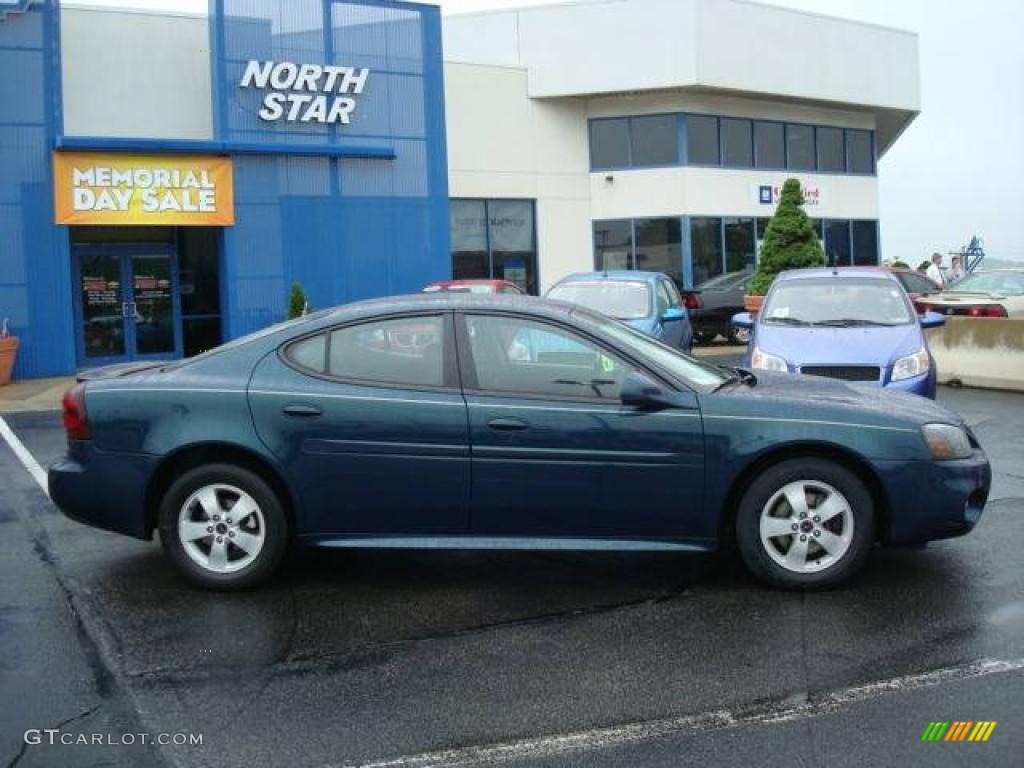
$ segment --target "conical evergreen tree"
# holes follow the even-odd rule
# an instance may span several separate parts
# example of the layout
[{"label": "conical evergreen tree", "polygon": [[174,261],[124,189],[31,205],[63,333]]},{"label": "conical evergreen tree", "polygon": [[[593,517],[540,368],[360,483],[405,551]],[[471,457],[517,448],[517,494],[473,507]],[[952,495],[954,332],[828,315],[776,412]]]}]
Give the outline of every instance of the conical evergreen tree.
[{"label": "conical evergreen tree", "polygon": [[777,209],[767,225],[758,266],[749,288],[752,295],[765,295],[778,272],[790,269],[825,266],[825,256],[814,225],[803,209],[804,202],[798,179],[790,178],[784,184]]},{"label": "conical evergreen tree", "polygon": [[308,304],[304,290],[301,284],[296,282],[292,284],[289,300],[288,309],[288,319],[294,319],[303,316],[309,312]]}]

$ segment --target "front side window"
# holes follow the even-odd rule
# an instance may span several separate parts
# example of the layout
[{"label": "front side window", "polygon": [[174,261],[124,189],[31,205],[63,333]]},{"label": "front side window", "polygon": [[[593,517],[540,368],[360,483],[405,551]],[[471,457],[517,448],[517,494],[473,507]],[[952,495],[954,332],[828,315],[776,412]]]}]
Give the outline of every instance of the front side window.
[{"label": "front side window", "polygon": [[341,328],[330,333],[327,355],[327,371],[330,375],[348,380],[416,387],[444,387],[444,321],[442,315],[407,317],[379,320]]},{"label": "front side window", "polygon": [[649,317],[651,310],[651,292],[649,284],[645,281],[605,280],[568,280],[553,287],[547,294],[547,298],[565,301],[583,306],[612,318],[623,320],[635,320]]},{"label": "front side window", "polygon": [[909,324],[915,319],[903,291],[889,279],[842,277],[790,279],[776,284],[765,303],[762,322],[771,325],[823,325],[840,327],[869,326],[874,325],[889,326]]},{"label": "front side window", "polygon": [[545,397],[618,400],[623,380],[635,369],[589,340],[560,327],[518,317],[478,315],[468,315],[465,320],[473,362],[477,389],[490,392]]}]

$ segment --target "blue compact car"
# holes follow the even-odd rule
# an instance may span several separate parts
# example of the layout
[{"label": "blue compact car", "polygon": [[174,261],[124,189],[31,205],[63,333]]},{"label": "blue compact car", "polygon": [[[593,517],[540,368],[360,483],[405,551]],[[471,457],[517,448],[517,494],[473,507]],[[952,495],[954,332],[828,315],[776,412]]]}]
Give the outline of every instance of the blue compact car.
[{"label": "blue compact car", "polygon": [[756,319],[744,312],[733,317],[733,324],[752,331],[743,363],[755,370],[787,372],[847,380],[911,393],[934,399],[936,390],[935,364],[922,329],[943,325],[944,316],[928,312],[920,318],[897,278],[885,269],[851,268],[793,270],[778,274]]},{"label": "blue compact car", "polygon": [[94,369],[63,400],[68,454],[49,470],[49,494],[67,517],[144,540],[157,531],[167,556],[194,584],[217,589],[247,588],[271,576],[291,542],[328,547],[708,551],[735,543],[751,572],[771,584],[799,588],[824,587],[844,581],[862,566],[874,542],[917,543],[964,534],[977,524],[990,489],[990,463],[962,418],[926,399],[823,379],[709,366],[626,325],[576,305],[527,297],[437,293],[352,304],[266,329],[189,360]]},{"label": "blue compact car", "polygon": [[678,290],[672,280],[662,272],[613,271],[573,274],[560,281],[547,292],[546,298],[572,302],[619,320],[644,333],[685,352],[691,352],[693,341],[693,330],[688,312]]}]

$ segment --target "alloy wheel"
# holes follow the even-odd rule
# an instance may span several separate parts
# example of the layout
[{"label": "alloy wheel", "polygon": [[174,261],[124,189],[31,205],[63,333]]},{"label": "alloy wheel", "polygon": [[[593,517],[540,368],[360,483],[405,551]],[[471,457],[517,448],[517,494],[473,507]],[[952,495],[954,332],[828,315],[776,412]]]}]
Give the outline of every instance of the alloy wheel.
[{"label": "alloy wheel", "polygon": [[266,527],[263,515],[254,499],[239,488],[225,484],[213,484],[202,487],[189,496],[182,506],[178,518],[177,533],[185,552],[194,562],[207,571],[223,574],[240,571],[253,562],[263,547],[266,537]]},{"label": "alloy wheel", "polygon": [[760,517],[760,539],[765,551],[774,562],[792,573],[805,574],[821,572],[839,561],[849,549],[853,538],[854,518],[848,501],[836,488],[824,482],[815,480],[801,480],[788,483],[773,494],[763,508]]}]

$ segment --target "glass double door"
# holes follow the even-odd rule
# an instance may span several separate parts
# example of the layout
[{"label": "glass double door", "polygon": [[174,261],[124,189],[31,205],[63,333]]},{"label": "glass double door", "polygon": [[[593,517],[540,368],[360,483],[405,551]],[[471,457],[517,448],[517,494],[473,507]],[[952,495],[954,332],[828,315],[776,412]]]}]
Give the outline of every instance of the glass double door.
[{"label": "glass double door", "polygon": [[78,365],[86,367],[139,360],[173,359],[181,356],[181,331],[176,261],[173,249],[157,246],[78,246],[73,254],[76,300],[75,304]]}]

